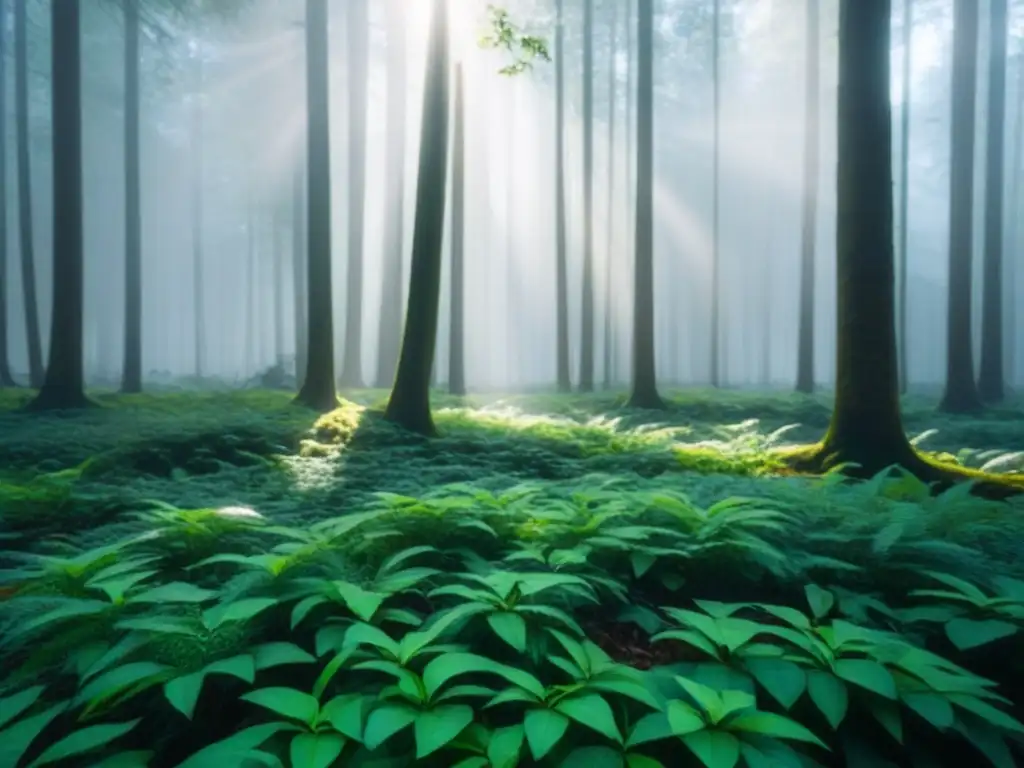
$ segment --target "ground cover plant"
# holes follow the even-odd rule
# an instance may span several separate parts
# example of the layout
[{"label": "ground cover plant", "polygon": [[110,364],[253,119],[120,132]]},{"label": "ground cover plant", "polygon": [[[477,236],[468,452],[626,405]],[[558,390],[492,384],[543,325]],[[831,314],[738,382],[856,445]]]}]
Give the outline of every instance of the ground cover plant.
[{"label": "ground cover plant", "polygon": [[[93,396],[104,408],[49,417],[19,413],[19,393],[3,392],[0,454],[0,765],[163,766],[652,766],[1016,765],[1024,742],[1022,672],[1017,653],[1024,624],[1021,500],[987,501],[960,485],[939,495],[899,471],[851,485],[837,472],[814,479],[789,473],[772,450],[820,433],[829,405],[816,397],[689,392],[673,395],[671,410],[656,416],[625,408],[616,395],[438,398],[438,440],[413,438],[380,418],[381,392],[362,391],[322,418],[288,404],[288,393],[250,392]],[[924,399],[906,403],[907,426],[920,448],[991,472],[1020,472],[1019,415],[1009,409],[986,418],[937,420]]]}]

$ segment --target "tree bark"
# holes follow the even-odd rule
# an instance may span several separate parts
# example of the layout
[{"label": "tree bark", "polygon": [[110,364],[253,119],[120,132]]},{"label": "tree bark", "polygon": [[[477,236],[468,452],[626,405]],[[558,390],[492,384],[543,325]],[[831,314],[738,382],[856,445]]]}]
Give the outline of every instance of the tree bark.
[{"label": "tree bark", "polygon": [[38,388],[43,384],[43,366],[35,267],[32,189],[31,180],[31,157],[29,119],[27,34],[27,2],[14,2],[15,90],[16,132],[18,171],[19,227],[22,280],[29,366],[30,386]]},{"label": "tree bark", "polygon": [[985,244],[983,268],[982,327],[980,369],[978,383],[979,394],[985,401],[998,402],[1004,398],[1004,318],[1003,314],[1004,203],[1004,169],[1006,114],[1005,110],[1008,29],[1007,0],[990,0],[991,22],[989,69],[989,96],[985,209]]},{"label": "tree bark", "polygon": [[324,412],[334,410],[338,402],[335,388],[331,246],[331,202],[329,93],[328,0],[306,0],[307,166],[307,237],[308,355],[306,373],[295,403]]},{"label": "tree bark", "polygon": [[800,303],[796,391],[811,394],[814,390],[814,319],[815,265],[818,209],[820,86],[819,25],[819,0],[806,0],[806,57],[805,132],[801,264]]},{"label": "tree bark", "polygon": [[658,392],[656,383],[653,270],[653,6],[654,0],[638,0],[638,36],[637,129],[636,133],[637,155],[637,177],[634,282],[633,364],[632,387],[629,406],[641,408],[663,408],[664,404]]},{"label": "tree bark", "polygon": [[[6,119],[0,121],[0,388],[17,385],[11,373],[9,356],[8,277],[7,180],[7,142]],[[0,115],[7,115],[7,67],[6,63],[7,49],[6,24],[0,28]],[[0,19],[7,19],[7,0],[0,0]]]},{"label": "tree bark", "polygon": [[464,292],[464,230],[465,168],[465,132],[463,67],[460,62],[455,68],[454,125],[453,136],[451,238],[451,259],[450,282],[451,311],[449,334],[449,366],[448,381],[450,394],[457,395],[466,395],[465,366]]},{"label": "tree bark", "polygon": [[568,309],[568,284],[565,161],[565,129],[564,0],[557,0],[557,12],[555,50],[556,104],[556,165],[555,178],[556,260],[556,366],[558,391],[564,393],[571,391]]},{"label": "tree bark", "polygon": [[720,294],[721,290],[720,215],[719,207],[720,193],[720,52],[720,27],[721,13],[720,0],[713,0],[712,47],[713,126],[713,139],[712,160],[713,164],[712,197],[711,268],[712,273],[711,290],[710,359],[710,383],[712,387],[719,387],[721,383],[721,319]]},{"label": "tree bark", "polygon": [[82,408],[92,405],[85,394],[83,348],[83,316],[84,294],[83,265],[83,219],[80,13],[78,0],[51,0],[52,44],[52,107],[54,248],[52,316],[48,363],[43,384],[36,398],[28,405],[31,410],[49,410]]},{"label": "tree bark", "polygon": [[306,370],[307,348],[308,314],[306,298],[306,238],[304,227],[306,208],[303,190],[305,182],[304,167],[305,158],[303,153],[302,163],[298,163],[293,174],[292,205],[292,257],[295,324],[295,364],[296,386],[301,389]]},{"label": "tree bark", "polygon": [[[609,92],[608,155],[608,177],[606,223],[606,256],[605,277],[603,362],[604,390],[611,389],[613,381],[613,311],[614,293],[612,289],[613,277],[613,263],[615,250],[614,203],[615,179],[615,151],[616,91],[617,80],[616,71],[616,50],[618,26],[617,2],[611,4],[609,72],[608,85]],[[626,23],[628,29],[628,16]]]},{"label": "tree bark", "polygon": [[583,0],[583,148],[583,216],[584,220],[581,319],[579,392],[592,392],[594,388],[595,347],[594,306],[595,300],[594,279],[593,230],[593,141],[594,137],[593,122],[593,30],[594,0]]},{"label": "tree bark", "polygon": [[898,306],[898,330],[900,389],[903,394],[907,391],[909,383],[908,344],[908,269],[909,211],[909,177],[911,93],[911,71],[913,19],[913,0],[904,0],[903,25],[903,41],[904,53],[902,63],[903,102],[901,112],[901,178],[899,208],[899,264],[897,284],[899,293]]},{"label": "tree bark", "polygon": [[448,143],[449,60],[448,43],[448,0],[434,0],[430,30],[417,187],[416,207],[406,320],[396,379],[385,412],[385,417],[408,430],[429,436],[436,433],[430,410],[429,391],[437,334],[441,277]]},{"label": "tree bark", "polygon": [[139,52],[140,30],[138,0],[123,0],[125,31],[125,143],[124,152],[125,174],[125,300],[124,359],[121,390],[125,393],[138,393],[142,391],[142,291],[141,224],[140,145],[140,93]]},{"label": "tree bark", "polygon": [[191,143],[192,175],[191,207],[194,315],[194,372],[197,379],[201,380],[205,375],[206,342],[205,335],[206,318],[204,272],[203,227],[204,223],[203,178],[204,170],[203,145],[203,82],[204,78],[202,57],[203,50],[201,45],[197,53],[195,76],[196,80],[192,110]]}]

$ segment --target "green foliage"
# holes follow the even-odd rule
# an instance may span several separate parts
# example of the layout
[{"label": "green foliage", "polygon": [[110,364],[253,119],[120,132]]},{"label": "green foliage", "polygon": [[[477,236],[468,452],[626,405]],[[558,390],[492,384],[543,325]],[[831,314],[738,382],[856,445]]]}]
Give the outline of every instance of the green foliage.
[{"label": "green foliage", "polygon": [[480,47],[487,49],[503,49],[513,56],[513,61],[499,70],[499,74],[510,76],[521,74],[532,68],[536,59],[551,61],[547,43],[543,38],[526,34],[513,24],[508,12],[504,9],[493,5],[488,5],[488,30],[479,40]]}]

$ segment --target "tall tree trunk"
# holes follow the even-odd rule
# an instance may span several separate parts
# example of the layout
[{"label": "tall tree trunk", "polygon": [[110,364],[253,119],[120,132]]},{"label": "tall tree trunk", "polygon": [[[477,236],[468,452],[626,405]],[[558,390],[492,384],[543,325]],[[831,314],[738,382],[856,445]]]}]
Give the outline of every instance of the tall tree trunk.
[{"label": "tall tree trunk", "polygon": [[991,22],[989,70],[989,96],[985,209],[985,246],[983,268],[982,326],[980,370],[978,384],[979,393],[983,399],[994,402],[1001,401],[1004,396],[1003,244],[1004,240],[1004,149],[1006,121],[1005,109],[1008,29],[1007,0],[990,0]]},{"label": "tall tree trunk", "polygon": [[403,340],[395,382],[385,412],[385,417],[408,430],[429,436],[436,433],[430,410],[429,390],[437,333],[441,277],[448,143],[448,94],[449,88],[448,15],[447,0],[434,0],[430,31],[424,96],[415,217],[407,309]]},{"label": "tall tree trunk", "polygon": [[[614,203],[615,179],[615,135],[617,71],[616,50],[618,27],[617,3],[612,2],[611,6],[610,35],[609,78],[608,80],[609,102],[608,146],[607,152],[608,166],[606,253],[604,310],[603,374],[604,378],[603,385],[605,390],[611,389],[613,381],[613,307],[614,293],[612,289],[613,277],[613,263],[615,250]],[[627,16],[627,30],[629,21]]]},{"label": "tall tree trunk", "polygon": [[901,112],[901,178],[899,208],[899,262],[897,283],[899,292],[898,307],[898,328],[900,391],[906,393],[909,384],[908,343],[908,286],[909,195],[911,88],[911,75],[913,28],[913,0],[904,0],[903,23],[903,44],[904,50],[902,64],[903,102]]},{"label": "tall tree trunk", "polygon": [[[5,118],[0,120],[0,387],[10,387],[16,384],[11,373],[9,355],[8,278],[7,182],[7,122]],[[6,23],[0,29],[0,116],[7,116],[7,100],[6,96],[7,70],[6,62],[7,50]],[[0,0],[0,19],[7,20],[7,0]]]},{"label": "tall tree trunk", "polygon": [[811,393],[814,389],[814,314],[815,268],[818,204],[820,95],[819,16],[819,0],[806,0],[806,61],[805,128],[801,270],[797,376],[796,388],[798,392]]},{"label": "tall tree trunk", "polygon": [[308,350],[307,367],[301,388],[296,398],[297,403],[324,412],[335,409],[338,401],[335,388],[331,251],[331,202],[329,97],[328,0],[306,0],[307,170],[307,242]]},{"label": "tall tree trunk", "polygon": [[376,382],[377,387],[390,387],[393,383],[399,354],[402,329],[402,282],[404,239],[405,151],[406,73],[404,0],[388,0],[386,8],[388,16],[388,47],[386,127],[387,157],[385,171],[385,206],[382,289],[379,319]]},{"label": "tall tree trunk", "polygon": [[369,41],[368,0],[349,0],[347,26],[348,36],[349,146],[349,166],[348,271],[346,290],[346,310],[345,343],[341,379],[342,386],[350,388],[363,387],[362,368],[362,345],[363,265],[366,153],[366,136]]},{"label": "tall tree trunk", "polygon": [[306,297],[306,237],[304,227],[306,208],[303,190],[305,182],[304,165],[305,158],[303,153],[302,163],[297,164],[293,176],[292,205],[292,256],[295,326],[295,374],[297,387],[301,388],[305,375],[307,362],[307,345],[308,315]]},{"label": "tall tree trunk", "polygon": [[712,264],[710,348],[710,383],[713,388],[721,385],[721,318],[720,299],[721,285],[720,214],[719,210],[720,188],[720,39],[721,13],[720,0],[713,0],[712,47],[713,126],[713,142],[712,157],[713,167],[712,190],[712,235],[711,254]]},{"label": "tall tree trunk", "polygon": [[91,405],[85,394],[83,348],[83,308],[84,300],[83,255],[82,117],[81,108],[80,10],[78,0],[51,0],[52,61],[53,191],[54,235],[53,294],[49,357],[44,381],[38,395],[29,407],[36,410],[81,408]]},{"label": "tall tree trunk", "polygon": [[125,298],[124,359],[121,390],[125,393],[138,393],[142,391],[142,292],[141,225],[140,148],[140,98],[139,47],[140,29],[138,0],[123,0],[125,31],[125,145],[124,149],[125,179]]},{"label": "tall tree trunk", "polygon": [[14,6],[15,89],[16,130],[18,173],[19,225],[23,295],[27,339],[30,385],[37,388],[43,383],[43,365],[35,268],[29,115],[27,33],[27,3],[15,1]]},{"label": "tall tree trunk", "polygon": [[979,25],[979,10],[977,0],[954,0],[954,9],[950,184],[949,266],[946,387],[939,410],[960,413],[978,411],[982,406],[975,381],[972,341],[972,255],[973,231],[975,119],[976,77]]},{"label": "tall tree trunk", "polygon": [[508,137],[505,149],[506,154],[505,181],[505,221],[506,225],[505,238],[505,361],[506,368],[505,387],[508,391],[514,391],[519,384],[518,369],[518,347],[520,340],[514,330],[518,316],[516,301],[516,268],[515,257],[516,253],[515,232],[515,161],[517,157],[517,135],[516,116],[519,110],[519,79],[509,84],[513,91],[506,101]]},{"label": "tall tree trunk", "polygon": [[593,170],[593,76],[594,72],[593,39],[594,0],[583,0],[583,164],[584,186],[583,215],[584,219],[581,317],[581,333],[579,391],[584,392],[593,392],[595,360],[594,350],[595,342],[594,306],[595,302],[593,238],[593,199],[594,195]]},{"label": "tall tree trunk", "polygon": [[1017,264],[1024,249],[1021,244],[1021,237],[1024,230],[1021,225],[1021,162],[1024,157],[1024,55],[1018,55],[1017,66],[1017,102],[1013,150],[1011,206],[1013,212],[1010,235],[1013,246],[1008,254],[1006,283],[1006,313],[1007,326],[1006,351],[1007,355],[1006,366],[1012,386],[1016,384],[1019,304],[1017,298],[1017,285],[1018,279]]},{"label": "tall tree trunk", "polygon": [[259,338],[257,325],[258,303],[256,298],[258,281],[256,224],[255,205],[253,198],[253,181],[251,172],[246,172],[246,253],[244,291],[244,362],[245,376],[249,378],[262,361],[258,346]]},{"label": "tall tree trunk", "polygon": [[195,76],[196,80],[192,110],[191,143],[192,174],[191,211],[193,271],[194,323],[194,372],[197,379],[202,379],[205,374],[206,345],[205,341],[206,321],[205,302],[203,234],[203,176],[204,172],[203,145],[203,101],[204,95],[203,50],[200,45],[197,55]]},{"label": "tall tree trunk", "polygon": [[629,403],[632,407],[649,408],[660,408],[664,406],[656,386],[654,306],[653,233],[653,8],[654,0],[638,0],[637,46],[638,50],[637,129],[637,177],[635,237],[633,351],[632,391]]},{"label": "tall tree trunk", "polygon": [[274,247],[273,251],[274,301],[275,312],[274,329],[274,342],[275,364],[283,369],[285,362],[285,291],[284,270],[286,234],[284,220],[284,210],[279,201],[275,200],[273,215],[273,233]]},{"label": "tall tree trunk", "polygon": [[556,85],[556,171],[555,188],[556,260],[556,357],[557,387],[559,392],[569,392],[571,388],[568,310],[568,283],[565,162],[565,76],[564,53],[565,45],[564,22],[564,0],[557,0],[555,55]]},{"label": "tall tree trunk", "polygon": [[465,116],[463,71],[462,63],[455,65],[455,79],[452,181],[450,296],[451,300],[449,336],[449,364],[448,381],[450,393],[456,395],[466,395],[465,366],[464,290],[464,236],[465,162]]}]

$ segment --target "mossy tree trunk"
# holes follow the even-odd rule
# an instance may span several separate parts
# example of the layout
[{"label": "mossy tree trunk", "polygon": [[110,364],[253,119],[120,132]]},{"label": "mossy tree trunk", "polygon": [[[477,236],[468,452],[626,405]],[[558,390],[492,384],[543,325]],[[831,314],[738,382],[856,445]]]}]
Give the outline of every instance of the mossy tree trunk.
[{"label": "mossy tree trunk", "polygon": [[632,391],[629,401],[629,406],[644,408],[660,408],[664,406],[656,386],[653,268],[653,0],[638,0],[638,44],[637,119],[636,145],[637,149],[637,178],[635,231],[633,353]]},{"label": "mossy tree trunk", "polygon": [[1003,240],[1004,236],[1004,150],[1006,119],[1005,108],[1007,59],[1008,15],[1007,0],[990,0],[989,107],[987,121],[985,220],[985,242],[983,275],[981,355],[978,385],[979,393],[985,401],[1000,402],[1004,396]]},{"label": "mossy tree trunk", "polygon": [[388,63],[387,68],[386,141],[388,149],[385,170],[385,210],[382,288],[379,318],[376,381],[377,387],[389,387],[393,383],[400,349],[402,326],[402,281],[404,242],[405,153],[406,71],[404,0],[388,0],[386,7],[388,18]]},{"label": "mossy tree trunk", "polygon": [[35,250],[34,246],[29,115],[27,3],[16,0],[14,4],[15,92],[17,173],[19,212],[19,229],[23,300],[26,328],[30,383],[31,387],[40,387],[43,381],[43,365],[35,266]]},{"label": "mossy tree trunk", "polygon": [[363,268],[366,157],[366,134],[368,98],[369,38],[370,33],[368,0],[348,0],[346,26],[347,31],[349,122],[348,162],[349,178],[348,201],[348,240],[344,352],[341,376],[342,387],[359,388],[363,387],[362,366],[362,330]]},{"label": "mossy tree trunk", "polygon": [[450,394],[457,395],[466,395],[465,366],[464,289],[464,252],[465,150],[465,117],[463,68],[461,62],[455,66],[455,80],[452,178],[451,244],[450,294],[451,298],[449,337],[449,363],[448,382]]},{"label": "mossy tree trunk", "polygon": [[[10,369],[9,350],[9,335],[7,294],[8,278],[7,201],[7,143],[6,120],[0,120],[0,387],[8,387],[16,385]],[[0,115],[6,115],[7,40],[5,24],[0,30]],[[0,18],[7,19],[7,0],[0,0]]]},{"label": "mossy tree trunk", "polygon": [[979,25],[979,3],[975,0],[954,0],[950,182],[950,207],[946,384],[939,410],[954,413],[966,413],[981,410],[982,404],[975,381],[972,335],[972,303],[975,119]]},{"label": "mossy tree trunk", "polygon": [[411,267],[404,334],[395,382],[385,412],[386,418],[411,431],[431,436],[436,433],[430,410],[429,391],[437,334],[441,278],[448,144],[449,59],[448,42],[448,0],[434,0],[430,30],[424,100]]},{"label": "mossy tree trunk", "polygon": [[796,391],[810,394],[814,389],[814,317],[815,267],[817,228],[819,163],[820,43],[819,0],[806,0],[805,97],[805,123],[804,164],[799,322]]},{"label": "mossy tree trunk", "polygon": [[83,205],[80,12],[78,0],[51,0],[52,62],[51,100],[53,135],[53,196],[54,228],[53,299],[48,363],[44,381],[37,397],[29,405],[30,409],[41,410],[83,408],[91,405],[84,392],[83,329],[84,282],[83,277]]},{"label": "mossy tree trunk", "polygon": [[556,366],[558,391],[565,393],[571,391],[570,357],[568,307],[567,227],[566,220],[565,143],[565,127],[564,0],[557,0],[555,46],[556,112],[555,224],[556,228]]},{"label": "mossy tree trunk", "polygon": [[594,72],[593,35],[594,0],[583,0],[583,60],[582,117],[583,139],[583,254],[582,281],[579,392],[593,392],[595,367],[595,335],[594,308],[595,300],[593,234],[593,200],[594,194],[593,151],[594,137],[593,114],[593,76]]},{"label": "mossy tree trunk", "polygon": [[138,0],[123,0],[123,9],[125,29],[125,104],[124,127],[125,141],[124,152],[125,174],[125,301],[124,358],[121,390],[125,393],[138,393],[142,391],[142,287],[141,232],[140,143],[140,83],[139,62],[140,22]]},{"label": "mossy tree trunk", "polygon": [[328,0],[306,0],[305,38],[306,45],[307,123],[307,243],[308,349],[306,371],[295,403],[324,412],[333,410],[338,404],[335,386],[331,246],[331,211],[328,16]]}]

